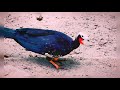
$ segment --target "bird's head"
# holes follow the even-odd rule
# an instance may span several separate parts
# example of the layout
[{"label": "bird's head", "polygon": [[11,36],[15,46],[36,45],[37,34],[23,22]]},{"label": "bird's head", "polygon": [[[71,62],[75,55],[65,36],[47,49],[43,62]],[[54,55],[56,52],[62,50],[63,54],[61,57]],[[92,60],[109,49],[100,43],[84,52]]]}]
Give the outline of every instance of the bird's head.
[{"label": "bird's head", "polygon": [[84,44],[84,41],[89,41],[89,39],[87,35],[87,34],[80,32],[78,33],[78,37],[77,37],[80,44]]}]

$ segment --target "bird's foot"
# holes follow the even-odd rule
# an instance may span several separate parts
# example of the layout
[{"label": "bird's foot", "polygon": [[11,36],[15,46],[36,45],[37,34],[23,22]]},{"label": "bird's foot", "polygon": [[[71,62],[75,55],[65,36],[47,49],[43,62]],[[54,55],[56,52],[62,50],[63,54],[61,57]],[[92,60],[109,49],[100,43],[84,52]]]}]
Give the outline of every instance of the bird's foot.
[{"label": "bird's foot", "polygon": [[61,67],[57,64],[52,60],[48,61],[57,69],[58,69]]}]

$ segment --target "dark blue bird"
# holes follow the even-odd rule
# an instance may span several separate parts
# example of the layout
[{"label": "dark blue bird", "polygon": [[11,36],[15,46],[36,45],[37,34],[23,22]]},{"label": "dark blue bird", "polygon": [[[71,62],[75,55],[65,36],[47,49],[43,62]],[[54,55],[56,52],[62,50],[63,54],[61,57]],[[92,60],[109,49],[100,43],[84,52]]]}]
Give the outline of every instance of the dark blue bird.
[{"label": "dark blue bird", "polygon": [[83,44],[83,40],[87,40],[86,36],[82,33],[79,33],[77,37],[76,37],[74,41],[72,38],[61,32],[56,31],[52,30],[37,29],[33,28],[23,28],[14,30],[12,29],[1,26],[0,27],[0,35],[2,35],[6,38],[10,38],[13,39],[23,47],[27,50],[30,51],[41,54],[46,56],[46,57],[57,69],[61,67],[53,61],[58,61],[58,57],[63,56],[68,54],[75,49],[79,47],[80,44]]}]

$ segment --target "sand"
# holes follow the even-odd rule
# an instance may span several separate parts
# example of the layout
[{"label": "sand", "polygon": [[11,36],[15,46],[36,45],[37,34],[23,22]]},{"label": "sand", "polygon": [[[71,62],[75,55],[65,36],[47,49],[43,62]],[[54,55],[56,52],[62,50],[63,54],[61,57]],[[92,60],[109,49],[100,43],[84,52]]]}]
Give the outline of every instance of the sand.
[{"label": "sand", "polygon": [[[68,35],[74,39],[79,32],[83,32],[87,34],[89,36],[90,42],[85,42],[85,45],[81,45],[80,47],[73,51],[69,54],[65,56],[60,58],[61,69],[57,70],[44,58],[46,57],[26,50],[12,39],[7,39],[5,38],[3,43],[4,43],[3,49],[5,57],[4,58],[4,62],[2,59],[1,62],[2,62],[0,71],[2,79],[3,78],[120,78],[120,63],[119,50],[120,52],[119,45],[120,45],[119,40],[120,33],[118,33],[119,31],[119,27],[120,13],[118,12],[65,12],[29,12],[31,13],[25,12],[9,12],[5,13],[0,13],[0,17],[4,17],[4,26],[15,29],[19,28],[23,28],[27,27],[32,28],[37,28],[50,29],[63,32]],[[43,19],[39,19],[37,18],[42,18]]]}]

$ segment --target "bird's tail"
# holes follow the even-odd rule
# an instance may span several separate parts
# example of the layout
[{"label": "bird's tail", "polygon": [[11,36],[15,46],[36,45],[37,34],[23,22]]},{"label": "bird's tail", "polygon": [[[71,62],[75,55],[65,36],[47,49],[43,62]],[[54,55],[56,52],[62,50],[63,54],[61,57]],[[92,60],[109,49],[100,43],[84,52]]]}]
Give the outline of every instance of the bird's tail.
[{"label": "bird's tail", "polygon": [[5,26],[0,26],[0,37],[13,38],[15,37],[15,30],[9,28],[3,27]]}]

